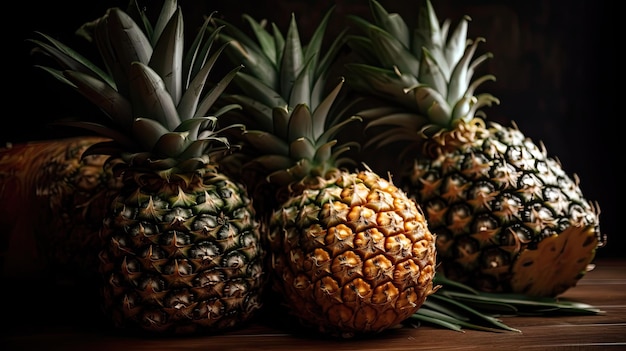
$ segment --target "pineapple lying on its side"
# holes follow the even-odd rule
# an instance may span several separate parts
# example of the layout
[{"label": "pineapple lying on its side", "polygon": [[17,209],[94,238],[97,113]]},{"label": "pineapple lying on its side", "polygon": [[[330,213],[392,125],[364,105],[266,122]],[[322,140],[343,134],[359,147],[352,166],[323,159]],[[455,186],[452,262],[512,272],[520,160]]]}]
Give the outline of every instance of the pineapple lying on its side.
[{"label": "pineapple lying on its side", "polygon": [[399,324],[413,314],[434,290],[432,282],[435,268],[435,239],[428,229],[422,213],[403,191],[368,169],[352,172],[341,167],[348,164],[339,156],[355,145],[351,142],[339,145],[334,135],[358,118],[344,118],[338,103],[343,80],[328,92],[326,82],[342,41],[341,35],[335,39],[326,52],[322,51],[322,42],[331,12],[324,17],[306,47],[301,44],[296,22],[293,15],[285,37],[273,24],[271,32],[249,16],[245,16],[256,37],[251,38],[228,23],[216,20],[218,25],[225,25],[220,37],[232,43],[227,50],[234,62],[243,62],[246,68],[238,73],[233,81],[241,92],[224,96],[228,102],[241,104],[243,109],[224,116],[219,122],[237,121],[248,126],[242,135],[244,148],[252,159],[243,165],[244,169],[258,167],[269,183],[278,187],[275,194],[278,205],[261,214],[267,221],[266,239],[271,260],[272,285],[291,313],[305,325],[329,335],[347,337],[380,332]]},{"label": "pineapple lying on its side", "polygon": [[93,144],[107,140],[100,137],[87,136],[81,137],[25,142],[8,145],[0,150],[0,196],[3,200],[0,218],[3,245],[2,276],[17,278],[30,274],[40,274],[62,281],[78,281],[96,276],[98,264],[97,251],[100,245],[98,234],[110,198],[121,185],[120,181],[105,164],[107,157],[102,155],[93,155],[81,158],[84,151]]},{"label": "pineapple lying on its side", "polygon": [[130,4],[141,18],[134,19],[120,8],[110,8],[105,15],[85,26],[82,31],[96,43],[108,74],[74,51],[50,37],[42,34],[42,41],[33,41],[41,51],[57,59],[63,69],[45,68],[52,75],[71,86],[101,108],[110,119],[100,122],[77,121],[70,124],[96,132],[111,140],[93,144],[83,155],[109,155],[108,163],[123,181],[123,186],[109,205],[101,232],[100,269],[103,278],[103,309],[117,327],[149,332],[183,334],[198,332],[217,332],[246,323],[262,305],[260,299],[265,279],[263,264],[264,254],[254,208],[244,186],[225,175],[209,155],[229,145],[215,130],[217,116],[235,106],[225,106],[223,110],[213,112],[213,104],[240,67],[236,67],[217,83],[211,85],[208,76],[223,47],[210,54],[214,38],[206,32],[207,20],[184,56],[183,13],[175,0],[165,0],[154,28],[133,0]]},{"label": "pineapple lying on its side", "polygon": [[347,64],[347,84],[365,96],[378,96],[382,102],[377,106],[370,106],[359,115],[367,119],[367,129],[378,132],[368,143],[379,147],[399,142],[404,146],[403,154],[408,162],[402,184],[424,209],[430,228],[437,237],[437,248],[441,272],[449,278],[488,292],[512,292],[538,296],[556,296],[573,287],[585,273],[598,248],[605,240],[599,229],[599,207],[583,197],[577,178],[568,176],[556,159],[547,156],[546,150],[533,142],[517,129],[486,121],[480,117],[480,108],[499,101],[490,94],[474,94],[480,84],[494,78],[488,75],[472,80],[476,67],[490,56],[486,54],[473,58],[481,39],[467,40],[468,18],[462,19],[454,31],[449,32],[450,20],[440,26],[430,1],[425,0],[415,29],[411,32],[400,15],[387,12],[376,0],[370,0],[374,23],[355,16],[350,17],[362,35],[352,36],[349,42],[358,61]]}]

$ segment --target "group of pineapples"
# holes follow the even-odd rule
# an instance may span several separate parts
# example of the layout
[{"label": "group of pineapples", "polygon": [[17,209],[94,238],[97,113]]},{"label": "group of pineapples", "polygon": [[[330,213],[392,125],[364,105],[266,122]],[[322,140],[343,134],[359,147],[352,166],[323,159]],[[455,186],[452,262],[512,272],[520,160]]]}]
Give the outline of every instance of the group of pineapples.
[{"label": "group of pineapples", "polygon": [[[494,77],[472,78],[477,67],[489,54],[473,57],[482,39],[467,40],[467,17],[451,30],[449,20],[440,24],[429,0],[416,12],[417,26],[411,31],[400,15],[387,12],[376,0],[370,0],[372,21],[349,15],[344,31],[327,43],[326,29],[333,9],[325,15],[307,44],[302,44],[294,16],[284,34],[277,25],[242,15],[250,28],[242,29],[214,15],[208,16],[192,42],[185,41],[182,11],[176,0],[165,0],[154,26],[134,0],[126,10],[111,8],[100,18],[83,26],[79,32],[98,47],[104,69],[43,32],[32,41],[37,51],[55,59],[59,67],[39,66],[102,109],[103,121],[60,121],[99,135],[82,154],[83,159],[107,157],[96,177],[112,184],[91,211],[101,214],[102,228],[84,230],[82,244],[96,247],[104,310],[117,327],[167,333],[216,332],[248,322],[271,294],[305,325],[326,334],[348,336],[380,332],[398,324],[414,314],[437,288],[432,282],[436,273],[488,292],[511,292],[536,296],[555,296],[577,284],[604,240],[599,230],[599,207],[583,198],[576,178],[567,175],[556,160],[514,128],[502,126],[481,118],[481,108],[499,101],[489,94],[475,94],[480,84]],[[9,147],[0,154],[1,175],[5,185],[15,164]],[[208,77],[220,63],[227,69],[219,80]],[[65,230],[63,224],[45,235],[52,237]],[[55,206],[49,211],[80,217]],[[389,157],[402,167],[388,170]]]}]

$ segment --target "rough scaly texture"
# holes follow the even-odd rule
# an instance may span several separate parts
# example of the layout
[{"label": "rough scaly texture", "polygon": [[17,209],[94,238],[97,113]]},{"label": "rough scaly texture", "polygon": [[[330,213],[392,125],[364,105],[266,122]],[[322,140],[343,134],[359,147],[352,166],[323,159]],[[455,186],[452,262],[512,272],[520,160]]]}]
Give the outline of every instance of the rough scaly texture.
[{"label": "rough scaly texture", "polygon": [[435,262],[435,241],[416,205],[390,182],[369,171],[350,173],[337,171],[331,174],[316,187],[309,186],[299,195],[294,195],[272,215],[270,239],[272,256],[272,267],[276,275],[275,288],[281,292],[294,314],[300,317],[305,324],[318,326],[322,332],[337,334],[361,334],[382,331],[407,319],[421,306],[432,290]]}]

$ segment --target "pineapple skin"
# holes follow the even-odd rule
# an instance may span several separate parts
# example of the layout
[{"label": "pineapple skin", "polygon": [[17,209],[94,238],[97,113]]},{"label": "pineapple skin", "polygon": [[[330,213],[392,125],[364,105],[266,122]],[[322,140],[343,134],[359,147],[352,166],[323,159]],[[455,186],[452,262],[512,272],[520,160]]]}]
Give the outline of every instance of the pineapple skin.
[{"label": "pineapple skin", "polygon": [[[423,208],[431,230],[437,237],[439,271],[450,278],[487,292],[511,292],[535,296],[555,296],[574,286],[590,266],[597,248],[603,246],[606,240],[599,230],[599,206],[583,198],[577,177],[567,176],[558,160],[548,157],[545,149],[524,136],[516,127],[506,127],[487,121],[481,108],[501,103],[494,95],[477,90],[482,83],[496,79],[490,73],[473,79],[477,66],[493,56],[489,52],[478,54],[478,46],[485,38],[468,39],[469,16],[463,16],[454,28],[450,19],[439,20],[429,0],[422,1],[415,28],[411,29],[399,13],[389,13],[377,0],[370,0],[373,22],[356,16],[351,18],[362,34],[352,38],[350,44],[357,61],[346,64],[348,84],[358,92],[382,101],[366,101],[358,114],[369,120],[366,127],[372,136],[365,145],[379,148],[398,143],[404,144],[397,151],[408,164],[400,185]],[[365,156],[371,165],[377,158],[371,153]]]},{"label": "pineapple skin", "polygon": [[176,0],[164,2],[156,22],[152,25],[144,8],[132,1],[127,11],[111,6],[102,17],[81,26],[78,33],[96,45],[104,64],[102,68],[48,35],[38,33],[40,38],[32,40],[37,50],[53,57],[61,68],[46,67],[46,71],[81,94],[101,109],[109,118],[93,122],[81,120],[67,122],[72,126],[87,129],[111,140],[90,146],[84,155],[109,155],[108,163],[122,178],[123,186],[109,205],[102,225],[99,269],[103,279],[103,309],[114,325],[122,329],[161,333],[183,334],[203,331],[214,332],[241,325],[262,305],[259,300],[263,277],[263,249],[253,207],[245,188],[222,174],[208,154],[222,152],[229,148],[229,142],[215,130],[219,113],[213,104],[241,66],[235,67],[217,82],[208,81],[209,74],[222,49],[212,50],[215,37],[205,33],[211,17],[207,17],[190,46],[186,45],[182,9]]},{"label": "pineapple skin", "polygon": [[90,146],[107,139],[90,136],[16,143],[0,149],[0,192],[3,202],[0,218],[2,224],[3,258],[3,276],[16,277],[41,273],[58,281],[77,283],[86,279],[95,278],[98,270],[99,230],[110,200],[121,187],[121,181],[106,164],[107,156],[93,155],[81,158],[84,151]]},{"label": "pineapple skin", "polygon": [[404,188],[422,207],[428,219],[430,228],[437,237],[437,249],[440,264],[439,270],[448,277],[487,292],[510,292],[536,296],[557,296],[573,286],[583,277],[594,258],[597,248],[604,244],[599,227],[599,208],[585,199],[577,180],[566,174],[557,160],[547,156],[546,150],[541,148],[515,127],[506,127],[491,121],[487,127],[482,123],[459,124],[456,130],[438,134],[424,146],[425,155],[415,161],[403,179]]},{"label": "pineapple skin", "polygon": [[153,333],[174,334],[212,333],[242,326],[262,307],[261,297],[266,277],[263,268],[264,255],[259,228],[251,202],[243,186],[215,171],[214,166],[208,165],[191,175],[180,174],[166,180],[150,173],[140,178],[141,187],[128,177],[126,186],[113,202],[110,215],[105,219],[101,235],[102,245],[100,270],[103,278],[103,306],[105,313],[117,328]]},{"label": "pineapple skin", "polygon": [[380,332],[399,324],[418,310],[433,290],[436,256],[435,237],[429,230],[423,215],[414,202],[390,182],[369,171],[354,173],[338,171],[320,182],[320,187],[304,186],[303,190],[292,195],[270,218],[269,246],[273,275],[273,288],[280,293],[291,314],[297,317],[303,325],[316,329],[321,333],[346,338]]}]

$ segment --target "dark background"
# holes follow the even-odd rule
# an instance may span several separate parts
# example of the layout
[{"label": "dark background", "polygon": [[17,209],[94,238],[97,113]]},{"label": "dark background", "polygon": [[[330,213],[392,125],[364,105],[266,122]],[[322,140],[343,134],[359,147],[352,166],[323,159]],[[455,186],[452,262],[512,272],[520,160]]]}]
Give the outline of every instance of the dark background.
[{"label": "dark background", "polygon": [[[608,237],[608,245],[598,251],[598,257],[622,257],[621,249],[626,245],[623,235],[618,231],[617,194],[622,192],[617,173],[622,160],[617,135],[621,114],[615,115],[617,77],[623,68],[617,66],[617,48],[623,41],[616,38],[617,2],[585,0],[560,1],[550,0],[507,1],[503,0],[431,0],[439,18],[459,19],[463,15],[470,15],[470,39],[480,36],[488,39],[480,48],[494,53],[494,58],[479,67],[496,75],[497,81],[484,84],[482,90],[488,90],[501,100],[501,105],[485,109],[489,118],[504,123],[514,121],[525,134],[537,142],[543,142],[549,155],[559,158],[567,173],[579,175],[582,191],[589,200],[598,202],[601,208],[601,229]],[[33,67],[42,58],[29,56],[31,46],[25,40],[36,30],[49,34],[84,53],[92,49],[74,36],[74,31],[83,23],[101,16],[109,6],[127,7],[127,0],[53,1],[22,1],[5,5],[3,61],[6,73],[3,83],[5,92],[3,122],[0,132],[0,143],[61,137],[64,133],[45,124],[56,119],[99,112],[74,92]],[[216,1],[180,0],[187,25],[200,25],[203,16],[217,10],[228,21],[238,24],[243,11],[258,19],[268,18],[284,28],[292,12],[296,15],[304,41],[321,17],[332,4],[336,4],[331,31],[340,29],[346,14],[352,13],[367,17],[369,10],[367,0],[324,1],[320,0],[256,1]],[[417,14],[418,1],[380,0],[389,12],[399,12],[408,21]],[[159,9],[158,2],[152,1],[151,9]]]}]

